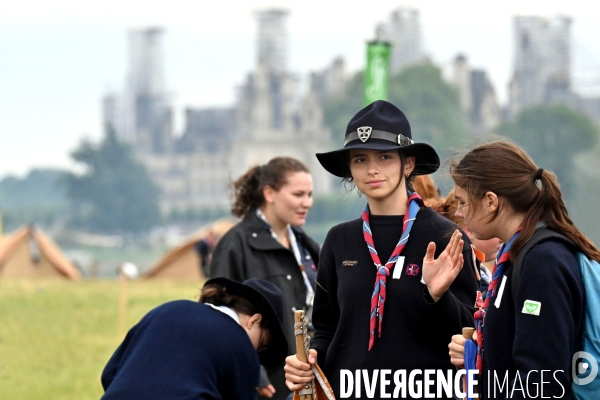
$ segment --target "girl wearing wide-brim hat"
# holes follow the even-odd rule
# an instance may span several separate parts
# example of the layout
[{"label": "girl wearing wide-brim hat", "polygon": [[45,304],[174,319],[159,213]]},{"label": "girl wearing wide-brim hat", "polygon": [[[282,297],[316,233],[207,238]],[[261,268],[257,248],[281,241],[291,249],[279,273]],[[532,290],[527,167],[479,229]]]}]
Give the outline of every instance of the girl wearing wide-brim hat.
[{"label": "girl wearing wide-brim hat", "polygon": [[[340,398],[341,371],[365,370],[371,378],[375,370],[406,371],[433,369],[445,371],[454,369],[448,358],[447,343],[454,332],[473,323],[472,313],[478,287],[474,268],[462,268],[463,262],[472,265],[470,244],[455,224],[425,206],[419,196],[410,189],[414,176],[433,173],[439,168],[439,157],[431,145],[413,142],[409,123],[404,113],[390,102],[376,101],[358,112],[348,124],[343,149],[316,155],[323,167],[333,174],[355,184],[368,202],[361,218],[335,226],[330,230],[322,247],[314,306],[313,323],[316,329],[309,355],[310,362],[318,361],[336,394]],[[293,355],[286,359],[285,369],[288,387],[296,391],[313,378],[309,365],[301,362]],[[376,393],[382,396],[385,391],[391,395],[393,391],[393,375],[388,375],[392,383],[387,389],[374,379]],[[364,383],[359,383],[360,393],[353,389],[350,398],[367,397]],[[451,277],[438,275],[440,269],[453,271]],[[437,392],[435,384],[430,387],[431,394]]]},{"label": "girl wearing wide-brim hat", "polygon": [[133,399],[156,400],[181,399],[256,399],[261,364],[268,366],[280,366],[288,352],[288,345],[283,330],[283,298],[281,290],[270,282],[260,279],[248,279],[242,283],[227,278],[219,277],[207,281],[202,289],[199,302],[184,300],[171,301],[157,307],[144,316],[128,333],[103,370],[101,380],[105,393],[102,400],[128,400]]}]

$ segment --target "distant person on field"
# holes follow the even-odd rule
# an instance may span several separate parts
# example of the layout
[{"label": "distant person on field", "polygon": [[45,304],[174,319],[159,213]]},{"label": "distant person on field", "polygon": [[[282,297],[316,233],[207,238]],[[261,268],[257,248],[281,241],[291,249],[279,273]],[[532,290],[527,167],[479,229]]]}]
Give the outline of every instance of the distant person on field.
[{"label": "distant person on field", "polygon": [[209,231],[206,237],[195,244],[195,248],[198,253],[200,260],[200,266],[202,274],[205,278],[210,278],[210,272],[209,267],[213,250],[216,245],[217,239],[212,231]]}]

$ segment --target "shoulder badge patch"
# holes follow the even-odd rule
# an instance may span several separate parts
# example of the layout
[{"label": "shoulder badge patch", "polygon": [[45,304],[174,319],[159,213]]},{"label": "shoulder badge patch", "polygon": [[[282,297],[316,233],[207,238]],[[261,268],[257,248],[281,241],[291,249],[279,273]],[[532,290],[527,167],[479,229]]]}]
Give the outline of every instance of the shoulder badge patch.
[{"label": "shoulder badge patch", "polygon": [[541,302],[530,300],[526,300],[524,303],[523,310],[522,308],[522,313],[527,314],[538,316],[539,316],[541,307]]}]

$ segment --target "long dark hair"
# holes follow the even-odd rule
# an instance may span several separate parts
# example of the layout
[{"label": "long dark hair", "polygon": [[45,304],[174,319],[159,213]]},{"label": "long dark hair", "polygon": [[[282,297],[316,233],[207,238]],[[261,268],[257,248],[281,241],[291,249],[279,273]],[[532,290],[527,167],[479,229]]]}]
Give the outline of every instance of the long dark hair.
[{"label": "long dark hair", "polygon": [[[538,221],[545,221],[551,229],[566,236],[576,244],[589,258],[600,261],[600,252],[590,240],[576,228],[568,214],[556,176],[552,172],[544,170],[538,177],[538,167],[524,150],[509,141],[501,141],[481,145],[469,151],[461,160],[450,160],[450,174],[455,183],[468,193],[469,201],[477,205],[475,201],[483,198],[488,191],[495,193],[501,200],[498,209],[491,219],[495,219],[503,208],[503,202],[507,202],[514,211],[525,215],[520,234],[512,246],[509,257],[513,261],[526,242],[533,236]],[[537,177],[541,181],[541,186],[537,184]]]},{"label": "long dark hair", "polygon": [[267,185],[277,191],[287,183],[287,174],[291,172],[303,172],[310,173],[309,169],[300,161],[291,157],[274,157],[266,165],[252,167],[243,175],[231,184],[233,191],[234,201],[231,210],[233,215],[242,218],[251,208],[257,208],[263,205],[265,201],[263,194],[263,190]]}]

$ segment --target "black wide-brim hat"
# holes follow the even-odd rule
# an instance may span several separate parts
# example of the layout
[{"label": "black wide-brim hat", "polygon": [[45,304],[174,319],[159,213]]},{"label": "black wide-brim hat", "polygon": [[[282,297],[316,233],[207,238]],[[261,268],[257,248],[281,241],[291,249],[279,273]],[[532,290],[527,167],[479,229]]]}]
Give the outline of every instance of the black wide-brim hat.
[{"label": "black wide-brim hat", "polygon": [[225,288],[227,293],[233,295],[237,295],[247,300],[251,303],[267,322],[266,326],[270,331],[272,338],[265,352],[259,355],[261,364],[268,367],[276,367],[282,365],[288,353],[288,344],[283,331],[283,321],[284,317],[283,300],[283,295],[280,289],[275,285],[265,280],[254,278],[248,279],[242,283],[223,277],[217,277],[206,281],[205,285],[215,284]]},{"label": "black wide-brim hat", "polygon": [[343,148],[328,152],[315,154],[319,161],[326,170],[336,176],[345,178],[349,173],[349,158],[347,153],[352,149],[389,150],[399,150],[407,156],[415,156],[415,166],[412,175],[424,175],[433,173],[439,168],[440,162],[437,152],[429,145],[425,143],[415,143],[412,138],[411,129],[408,119],[400,109],[391,103],[383,100],[377,100],[359,111],[350,121],[347,126]]}]

